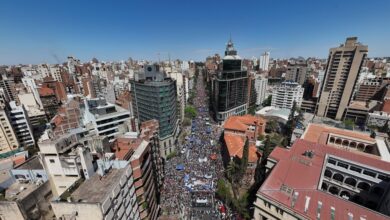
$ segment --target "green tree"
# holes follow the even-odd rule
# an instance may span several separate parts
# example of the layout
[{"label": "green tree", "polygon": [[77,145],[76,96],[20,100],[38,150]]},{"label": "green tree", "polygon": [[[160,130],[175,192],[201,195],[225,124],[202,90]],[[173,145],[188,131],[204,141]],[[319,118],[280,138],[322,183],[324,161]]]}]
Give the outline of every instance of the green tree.
[{"label": "green tree", "polygon": [[389,131],[389,121],[387,120],[384,125],[378,128],[378,131],[384,133],[388,133]]},{"label": "green tree", "polygon": [[195,118],[197,114],[196,109],[192,106],[187,106],[185,109],[185,117],[192,119],[194,119]]},{"label": "green tree", "polygon": [[288,120],[286,123],[285,130],[285,135],[287,139],[287,141],[285,141],[286,146],[290,144],[290,142],[294,128],[295,128],[297,123],[297,119],[295,115],[295,113],[297,110],[296,102],[294,101],[289,115]]},{"label": "green tree", "polygon": [[264,107],[272,105],[271,104],[272,99],[272,95],[269,95],[262,103],[263,108]]},{"label": "green tree", "polygon": [[246,170],[248,165],[249,149],[249,140],[247,137],[243,148],[243,155],[241,161],[240,168],[241,176],[245,175]]},{"label": "green tree", "polygon": [[350,119],[345,119],[347,120],[343,120],[345,121],[343,122],[346,129],[348,129],[353,130],[355,123],[354,121]]},{"label": "green tree", "polygon": [[272,120],[267,121],[265,129],[267,133],[269,133],[278,132],[279,130],[279,126],[277,121],[270,119]]}]

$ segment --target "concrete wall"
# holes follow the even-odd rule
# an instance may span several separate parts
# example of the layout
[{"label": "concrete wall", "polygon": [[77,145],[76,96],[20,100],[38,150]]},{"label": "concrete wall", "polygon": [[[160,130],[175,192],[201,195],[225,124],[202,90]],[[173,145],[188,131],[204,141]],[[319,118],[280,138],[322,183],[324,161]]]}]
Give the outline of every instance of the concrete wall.
[{"label": "concrete wall", "polygon": [[9,220],[7,219],[14,220],[22,220],[26,219],[24,216],[24,215],[18,205],[17,202],[1,201],[0,202],[0,219]]},{"label": "concrete wall", "polygon": [[73,214],[77,214],[76,220],[102,220],[103,218],[100,205],[97,203],[79,203],[57,202],[52,202],[51,204],[56,218],[58,218],[64,215],[65,216],[69,218],[66,219],[70,219],[69,217]]}]

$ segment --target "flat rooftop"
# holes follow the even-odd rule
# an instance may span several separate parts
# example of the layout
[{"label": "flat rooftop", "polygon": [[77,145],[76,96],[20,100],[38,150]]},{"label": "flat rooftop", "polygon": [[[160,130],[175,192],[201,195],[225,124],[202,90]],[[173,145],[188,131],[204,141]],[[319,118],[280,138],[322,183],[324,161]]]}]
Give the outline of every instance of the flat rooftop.
[{"label": "flat rooftop", "polygon": [[21,200],[23,199],[36,190],[39,186],[34,183],[31,182],[27,183],[21,183],[17,181],[11,185],[6,191],[5,195],[5,199],[11,201],[16,201]]},{"label": "flat rooftop", "polygon": [[74,202],[85,202],[94,203],[103,202],[107,195],[111,194],[113,188],[118,184],[121,177],[126,169],[111,169],[105,176],[101,176],[97,173],[89,179],[84,181],[71,195]]},{"label": "flat rooftop", "polygon": [[20,166],[15,167],[15,169],[20,170],[42,170],[43,168],[42,164],[40,162],[39,158],[36,156],[35,156],[30,159],[19,165]]}]

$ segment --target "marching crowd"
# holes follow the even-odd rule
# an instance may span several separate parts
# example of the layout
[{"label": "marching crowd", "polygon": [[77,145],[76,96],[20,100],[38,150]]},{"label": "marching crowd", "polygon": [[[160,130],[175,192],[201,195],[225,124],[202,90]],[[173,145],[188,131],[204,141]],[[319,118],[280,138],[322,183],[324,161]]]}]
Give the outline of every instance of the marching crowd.
[{"label": "marching crowd", "polygon": [[196,118],[192,120],[191,128],[188,128],[190,133],[186,138],[185,143],[181,146],[179,146],[180,152],[177,156],[166,161],[165,168],[164,186],[161,195],[161,205],[162,211],[165,216],[187,217],[187,219],[218,219],[220,215],[214,196],[217,186],[217,180],[223,176],[223,167],[218,142],[221,132],[218,126],[209,119],[209,112],[205,90],[203,83],[202,75],[200,73],[198,81],[196,85],[197,95],[194,100],[194,106],[196,107],[198,114]]}]

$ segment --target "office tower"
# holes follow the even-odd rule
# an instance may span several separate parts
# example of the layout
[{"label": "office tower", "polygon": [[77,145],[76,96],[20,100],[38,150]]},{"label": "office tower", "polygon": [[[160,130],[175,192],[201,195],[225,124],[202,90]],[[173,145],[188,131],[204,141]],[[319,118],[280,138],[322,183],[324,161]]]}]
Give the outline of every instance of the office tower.
[{"label": "office tower", "polygon": [[242,59],[238,56],[236,51],[231,40],[229,40],[226,48],[225,55],[212,83],[212,100],[215,117],[217,121],[222,122],[226,120],[229,116],[234,115],[243,115],[247,113],[248,95],[248,74],[246,70],[242,67]]},{"label": "office tower", "polygon": [[287,82],[284,82],[279,86],[273,89],[272,96],[271,106],[282,108],[286,108],[291,109],[293,105],[294,100],[298,106],[296,107],[300,107],[302,103],[302,99],[304,91],[304,87],[303,89],[298,83],[294,82],[290,82],[286,81]]},{"label": "office tower", "polygon": [[5,98],[9,101],[18,101],[17,99],[17,95],[16,93],[14,80],[10,78],[6,78],[6,76],[0,76],[0,88],[2,88],[4,92]]},{"label": "office tower", "polygon": [[260,58],[260,63],[259,68],[264,71],[268,71],[269,67],[270,52],[263,52],[265,53],[261,55]]},{"label": "office tower", "polygon": [[266,97],[266,91],[268,80],[268,79],[263,77],[259,75],[257,75],[255,79],[255,87],[257,94],[256,101],[256,105],[260,106],[265,99]]},{"label": "office tower", "polygon": [[166,156],[175,151],[175,148],[179,131],[178,108],[177,101],[176,82],[172,78],[168,78],[164,72],[160,71],[160,67],[157,65],[145,65],[143,70],[135,74],[135,78],[131,82],[131,91],[133,103],[133,111],[136,118],[138,118],[141,123],[153,119],[159,120],[159,125],[160,147],[160,155],[165,158]]},{"label": "office tower", "polygon": [[330,49],[330,51],[327,63],[324,80],[322,86],[321,92],[317,108],[317,116],[326,117],[338,120],[342,120],[344,116],[346,108],[351,100],[357,79],[362,65],[368,51],[368,46],[357,43],[357,37],[351,37],[346,39],[346,43],[339,47]]}]

